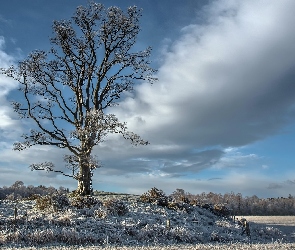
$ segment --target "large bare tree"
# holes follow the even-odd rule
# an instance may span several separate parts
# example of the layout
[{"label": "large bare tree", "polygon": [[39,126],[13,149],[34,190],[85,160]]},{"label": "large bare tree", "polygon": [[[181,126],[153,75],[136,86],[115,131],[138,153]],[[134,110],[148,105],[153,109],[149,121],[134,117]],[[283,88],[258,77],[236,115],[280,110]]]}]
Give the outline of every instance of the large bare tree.
[{"label": "large bare tree", "polygon": [[2,73],[17,80],[20,84],[20,90],[23,95],[23,99],[13,102],[14,110],[24,119],[28,118],[34,121],[36,128],[31,129],[29,133],[23,135],[23,141],[14,144],[14,150],[23,150],[35,145],[48,145],[68,149],[70,153],[64,157],[67,167],[71,169],[71,173],[55,169],[52,162],[35,163],[30,166],[33,170],[44,170],[58,172],[78,180],[77,194],[88,195],[92,193],[91,183],[93,170],[99,166],[96,157],[92,155],[93,148],[104,140],[108,133],[118,133],[136,145],[144,145],[148,143],[140,138],[137,134],[128,131],[125,123],[119,121],[115,115],[110,113],[109,108],[117,104],[122,94],[127,91],[132,91],[133,86],[139,79],[152,83],[157,79],[153,76],[155,71],[150,66],[149,59],[151,48],[141,51],[133,51],[140,30],[139,21],[141,10],[136,7],[129,7],[126,12],[117,7],[106,8],[101,4],[91,2],[85,7],[79,6],[70,20],[54,21],[53,26],[53,36],[50,40],[52,47],[48,52],[38,50],[33,52],[16,66],[12,66],[7,69],[2,69]]}]

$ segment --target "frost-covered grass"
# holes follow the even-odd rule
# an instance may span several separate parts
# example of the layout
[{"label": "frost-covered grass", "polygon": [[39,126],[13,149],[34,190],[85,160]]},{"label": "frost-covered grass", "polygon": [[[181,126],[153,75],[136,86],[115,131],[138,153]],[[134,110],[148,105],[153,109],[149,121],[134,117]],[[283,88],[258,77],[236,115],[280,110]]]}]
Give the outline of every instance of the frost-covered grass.
[{"label": "frost-covered grass", "polygon": [[[82,246],[61,246],[39,247],[33,247],[21,248],[24,250],[49,250],[47,249],[56,250],[94,250],[98,249],[113,250],[211,250],[209,249],[218,250],[274,250],[272,249],[281,250],[286,250],[295,249],[295,243],[283,243],[261,244],[249,244],[233,243],[231,244],[204,244],[184,245],[180,245],[158,246],[140,246],[134,247],[122,246],[118,247],[112,246],[90,246],[86,247]],[[3,250],[12,250],[16,248],[4,247]]]},{"label": "frost-covered grass", "polygon": [[[129,211],[120,216],[109,211],[112,211],[103,204],[110,204],[106,202],[102,202],[89,208],[78,208],[69,206],[59,211],[40,211],[35,208],[35,201],[21,201],[17,204],[18,212],[16,220],[14,218],[14,203],[8,200],[0,201],[0,249],[13,249],[23,247],[27,249],[132,249],[153,249],[157,250],[164,249],[295,249],[295,244],[287,244],[291,239],[283,235],[279,229],[251,222],[251,240],[246,235],[241,235],[242,229],[240,225],[228,218],[220,217],[203,208],[196,206],[190,206],[189,209],[173,210],[153,204],[138,202],[136,197],[116,196],[116,199],[121,199]],[[109,196],[100,196],[100,200],[109,200]],[[169,220],[170,225],[166,226]]]},{"label": "frost-covered grass", "polygon": [[249,221],[251,221],[257,223],[269,224],[273,225],[277,225],[294,226],[295,228],[295,216],[242,216],[245,218]]}]

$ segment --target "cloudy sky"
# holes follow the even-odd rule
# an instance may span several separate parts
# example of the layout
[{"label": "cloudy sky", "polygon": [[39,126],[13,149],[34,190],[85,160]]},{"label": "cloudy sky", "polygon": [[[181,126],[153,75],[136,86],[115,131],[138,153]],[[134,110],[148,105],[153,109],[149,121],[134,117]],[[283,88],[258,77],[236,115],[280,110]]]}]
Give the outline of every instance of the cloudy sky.
[{"label": "cloudy sky", "polygon": [[[150,142],[148,146],[135,147],[122,139],[111,136],[94,150],[103,166],[96,170],[93,181],[95,190],[126,192],[140,194],[155,186],[169,194],[177,188],[193,193],[209,192],[224,193],[230,192],[241,193],[245,196],[273,197],[294,195],[295,179],[295,24],[295,0],[250,0],[246,1],[232,0],[205,1],[185,0],[181,1],[173,0],[105,0],[101,2],[107,7],[115,5],[125,9],[132,4],[143,8],[141,31],[136,46],[140,49],[153,46],[152,60],[159,81],[153,85],[144,82],[136,84],[134,93],[124,99],[113,111],[122,121],[126,121],[129,129],[137,133]],[[34,49],[50,49],[49,39],[52,35],[52,20],[69,19],[78,5],[85,5],[88,1],[70,0],[38,0],[12,0],[1,3],[0,16],[0,67],[7,67],[26,57]],[[25,133],[30,122],[19,120],[12,110],[10,102],[19,96],[16,91],[18,84],[0,75],[0,186],[9,186],[19,179],[27,185],[48,185],[76,188],[77,183],[72,179],[39,171],[31,172],[28,166],[32,163],[51,161],[59,168],[63,167],[62,157],[65,152],[56,148],[34,147],[26,151],[18,152],[12,150],[12,144],[20,139],[20,134]]]}]

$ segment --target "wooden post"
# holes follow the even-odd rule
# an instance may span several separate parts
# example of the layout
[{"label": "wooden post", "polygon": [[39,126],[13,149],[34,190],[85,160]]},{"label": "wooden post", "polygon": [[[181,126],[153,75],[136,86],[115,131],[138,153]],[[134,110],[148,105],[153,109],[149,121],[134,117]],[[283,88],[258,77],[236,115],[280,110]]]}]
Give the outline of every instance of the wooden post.
[{"label": "wooden post", "polygon": [[171,223],[170,224],[170,219],[167,219],[166,225],[167,229],[170,229]]},{"label": "wooden post", "polygon": [[27,209],[25,214],[26,218],[26,230],[27,232],[28,224],[28,212]]},{"label": "wooden post", "polygon": [[16,220],[17,216],[17,206],[15,204],[14,213],[14,220]]},{"label": "wooden post", "polygon": [[15,203],[14,214],[14,226],[13,227],[15,233],[16,230],[16,225],[17,211],[17,206]]}]

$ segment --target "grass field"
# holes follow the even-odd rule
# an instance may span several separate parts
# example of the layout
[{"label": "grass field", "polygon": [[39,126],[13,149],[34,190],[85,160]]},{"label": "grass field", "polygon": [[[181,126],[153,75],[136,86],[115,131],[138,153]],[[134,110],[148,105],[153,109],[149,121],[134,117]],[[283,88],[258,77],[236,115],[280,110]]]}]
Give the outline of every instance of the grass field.
[{"label": "grass field", "polygon": [[[239,219],[246,218],[250,225],[251,233],[251,240],[245,235],[241,235],[242,229],[238,222],[214,214],[209,210],[194,205],[188,210],[173,210],[153,204],[139,202],[133,199],[123,202],[127,208],[127,213],[120,216],[109,213],[104,204],[99,204],[90,209],[69,207],[67,209],[54,212],[50,210],[41,212],[34,208],[35,201],[22,201],[18,203],[18,211],[17,220],[13,218],[14,208],[14,203],[7,200],[0,202],[0,248],[4,250],[20,249],[27,250],[47,249],[58,250],[74,249],[79,250],[93,250],[97,249],[122,250],[168,250],[218,249],[222,250],[229,249],[255,249],[259,250],[266,249],[295,249],[295,216],[238,216]],[[167,219],[169,219],[169,227],[167,227]],[[106,217],[101,217],[102,213]]]},{"label": "grass field", "polygon": [[[284,250],[295,249],[295,243],[283,243],[261,244],[237,244],[233,243],[234,244],[208,244],[186,245],[160,246],[135,247],[130,247],[122,246],[118,247],[106,246],[94,246],[90,247],[76,246],[63,246],[57,247],[59,246],[44,247],[40,248],[38,247],[34,247],[20,248],[23,250],[46,250],[50,249],[55,250],[94,250],[98,249],[98,250],[102,249],[109,250],[211,250],[209,249],[218,250],[271,250],[269,249],[276,250]],[[3,250],[12,250],[17,248],[3,248]]]},{"label": "grass field", "polygon": [[253,222],[257,224],[262,224],[271,227],[278,228],[289,240],[289,242],[295,242],[295,216],[242,216],[247,219],[250,223]]},{"label": "grass field", "polygon": [[[196,244],[192,245],[188,244],[182,245],[156,246],[135,247],[121,246],[111,246],[107,245],[103,246],[60,246],[36,247],[32,247],[20,248],[23,250],[46,250],[50,249],[55,250],[94,250],[98,249],[115,250],[177,250],[207,250],[211,249],[220,250],[250,250],[254,249],[259,250],[266,250],[271,249],[282,250],[295,249],[295,239],[294,235],[295,229],[295,216],[239,216],[247,219],[250,223],[261,224],[266,226],[277,227],[285,234],[289,234],[290,240],[294,239],[293,243],[285,243],[278,240],[272,243],[266,244],[251,244],[251,242],[244,244],[240,243],[222,244]],[[4,246],[3,250],[7,250],[18,249],[16,248],[5,248]]]},{"label": "grass field", "polygon": [[240,216],[242,219],[242,217],[247,219],[248,221],[257,223],[261,223],[269,225],[278,225],[291,226],[295,226],[295,216]]}]

